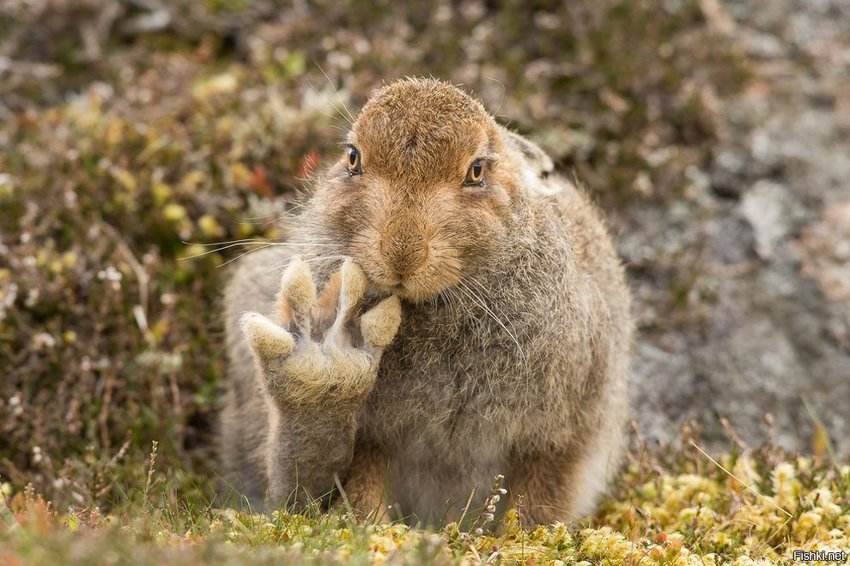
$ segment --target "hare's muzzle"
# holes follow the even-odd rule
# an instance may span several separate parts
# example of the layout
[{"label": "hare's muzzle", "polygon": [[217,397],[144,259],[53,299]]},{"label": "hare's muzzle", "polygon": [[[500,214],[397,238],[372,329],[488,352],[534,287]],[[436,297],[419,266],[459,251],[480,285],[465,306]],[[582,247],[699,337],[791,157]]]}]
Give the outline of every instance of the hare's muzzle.
[{"label": "hare's muzzle", "polygon": [[380,240],[380,253],[389,271],[402,282],[405,278],[415,274],[423,268],[428,260],[428,243],[423,235],[415,228],[392,223],[388,228],[386,236]]}]

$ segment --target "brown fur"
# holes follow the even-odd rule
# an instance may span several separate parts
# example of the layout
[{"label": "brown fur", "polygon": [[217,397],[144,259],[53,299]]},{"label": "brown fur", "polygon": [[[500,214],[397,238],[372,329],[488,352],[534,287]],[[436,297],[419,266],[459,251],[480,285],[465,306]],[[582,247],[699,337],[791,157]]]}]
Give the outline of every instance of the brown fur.
[{"label": "brown fur", "polygon": [[350,506],[367,518],[380,520],[387,518],[387,473],[389,461],[388,457],[377,447],[365,444],[355,445],[355,454],[348,471],[345,495]]},{"label": "brown fur", "polygon": [[[368,284],[365,308],[391,294],[401,298],[401,326],[389,347],[373,349],[374,374],[356,378],[372,387],[363,399],[334,400],[331,393],[311,407],[291,403],[281,413],[255,383],[255,361],[260,342],[246,341],[236,324],[244,311],[272,312],[279,271],[293,255],[285,246],[247,256],[228,285],[226,304],[231,372],[222,420],[223,463],[235,487],[259,503],[267,491],[278,494],[294,489],[293,461],[302,472],[297,479],[315,495],[333,488],[336,473],[348,494],[374,494],[374,485],[386,486],[386,501],[396,504],[403,514],[430,522],[458,517],[474,488],[473,503],[481,504],[495,474],[503,473],[512,492],[525,492],[531,522],[572,519],[588,512],[618,463],[626,406],[626,389],[632,325],[624,273],[596,208],[572,184],[552,173],[552,161],[537,146],[497,125],[478,102],[446,82],[408,79],[378,90],[361,112],[347,140],[361,153],[362,174],[349,174],[346,155],[318,181],[295,238],[298,252],[312,259],[313,278],[320,283],[334,276],[339,256],[350,256],[362,269]],[[462,186],[469,167],[477,158],[485,158],[483,187]],[[388,466],[362,464],[361,446],[388,459]],[[333,366],[323,378],[332,380],[350,370]],[[363,348],[352,325],[353,356]],[[278,420],[290,425],[274,431]],[[370,323],[382,317],[366,313]],[[262,379],[281,379],[261,372]],[[385,338],[393,335],[378,325]]]}]

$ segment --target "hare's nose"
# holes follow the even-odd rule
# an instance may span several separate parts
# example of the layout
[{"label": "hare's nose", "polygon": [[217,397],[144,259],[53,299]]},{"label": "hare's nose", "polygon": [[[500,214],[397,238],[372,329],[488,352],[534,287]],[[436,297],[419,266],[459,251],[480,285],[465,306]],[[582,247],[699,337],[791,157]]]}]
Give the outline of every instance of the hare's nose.
[{"label": "hare's nose", "polygon": [[381,253],[389,268],[400,277],[410,276],[423,266],[428,259],[428,245],[422,234],[414,230],[398,230],[382,240],[380,246]]}]

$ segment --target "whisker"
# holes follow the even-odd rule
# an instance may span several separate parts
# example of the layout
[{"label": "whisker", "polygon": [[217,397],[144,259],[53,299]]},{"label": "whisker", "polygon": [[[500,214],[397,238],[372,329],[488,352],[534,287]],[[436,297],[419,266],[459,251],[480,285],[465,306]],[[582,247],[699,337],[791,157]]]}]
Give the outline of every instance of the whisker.
[{"label": "whisker", "polygon": [[[333,101],[330,100],[313,85],[311,81],[307,78],[307,83],[314,91],[318,95],[338,113],[349,125],[349,126],[353,126],[353,120],[351,119],[336,106]],[[331,125],[345,132],[346,130],[337,126]],[[333,116],[325,115],[332,119],[333,119]],[[336,91],[335,87],[334,89],[335,93]]]},{"label": "whisker", "polygon": [[523,349],[515,335],[487,305],[484,300],[477,295],[463,280],[458,282],[458,288],[464,290],[467,294],[468,297],[481,307],[484,312],[502,328],[515,344],[525,365],[527,366],[527,359]]},{"label": "whisker", "polygon": [[266,248],[271,247],[271,244],[266,244],[259,248],[250,250],[235,257],[223,263],[216,267],[220,268],[224,267],[231,263],[235,262],[241,258]]},{"label": "whisker", "polygon": [[347,107],[335,86],[328,75],[322,67],[317,61],[316,64],[319,69],[325,77],[329,84],[333,89],[339,102],[345,110],[350,120],[349,124],[353,125],[355,118]]},{"label": "whisker", "polygon": [[244,238],[246,239],[228,240],[230,241],[218,242],[206,243],[186,241],[187,240],[181,240],[181,243],[185,245],[192,245],[204,247],[209,247],[214,246],[234,244],[257,242],[265,241],[261,238]]},{"label": "whisker", "polygon": [[500,109],[503,103],[505,96],[506,91],[506,87],[504,83],[494,77],[487,76],[486,78],[493,81],[497,83],[502,87],[502,91],[499,102],[495,111],[492,113],[494,117],[497,116]]},{"label": "whisker", "polygon": [[[306,263],[314,263],[324,261],[343,260],[348,256],[341,254],[337,255],[327,255],[311,258],[301,259]],[[273,266],[265,272],[268,274],[278,270],[282,270],[286,268],[292,258],[287,258],[286,261]]]}]

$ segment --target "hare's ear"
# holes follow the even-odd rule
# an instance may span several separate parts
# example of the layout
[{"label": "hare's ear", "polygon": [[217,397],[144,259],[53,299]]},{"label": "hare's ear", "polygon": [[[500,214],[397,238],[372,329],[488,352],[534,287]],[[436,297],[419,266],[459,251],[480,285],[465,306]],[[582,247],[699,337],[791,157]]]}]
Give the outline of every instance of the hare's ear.
[{"label": "hare's ear", "polygon": [[501,131],[504,140],[507,145],[521,154],[529,167],[538,178],[545,179],[554,171],[554,163],[547,153],[537,145],[519,134],[509,131],[506,127],[500,126]]}]

